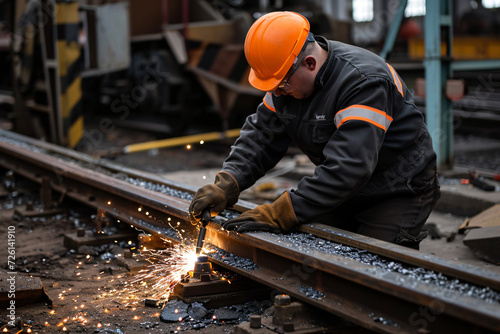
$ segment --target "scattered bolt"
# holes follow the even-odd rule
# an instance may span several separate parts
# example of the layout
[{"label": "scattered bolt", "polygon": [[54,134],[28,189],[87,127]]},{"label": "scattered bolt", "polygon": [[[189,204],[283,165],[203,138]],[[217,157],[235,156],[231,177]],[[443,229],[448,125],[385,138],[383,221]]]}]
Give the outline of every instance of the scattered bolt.
[{"label": "scattered bolt", "polygon": [[261,316],[259,315],[251,315],[250,318],[250,328],[260,328],[261,326]]}]

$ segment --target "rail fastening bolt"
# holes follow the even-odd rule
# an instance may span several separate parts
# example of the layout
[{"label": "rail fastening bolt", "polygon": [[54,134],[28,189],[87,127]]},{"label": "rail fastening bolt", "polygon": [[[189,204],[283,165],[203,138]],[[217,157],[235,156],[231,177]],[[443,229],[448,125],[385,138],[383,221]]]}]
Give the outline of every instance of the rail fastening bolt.
[{"label": "rail fastening bolt", "polygon": [[276,295],[274,300],[275,304],[275,306],[285,306],[291,304],[291,298],[289,295],[283,294],[279,294],[281,295]]}]

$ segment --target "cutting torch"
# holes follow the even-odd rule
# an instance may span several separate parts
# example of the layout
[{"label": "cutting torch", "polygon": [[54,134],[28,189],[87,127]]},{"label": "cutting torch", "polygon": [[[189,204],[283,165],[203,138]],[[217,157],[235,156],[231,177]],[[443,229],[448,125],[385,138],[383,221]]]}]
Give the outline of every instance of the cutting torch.
[{"label": "cutting torch", "polygon": [[196,247],[196,254],[199,255],[203,246],[205,236],[206,232],[206,227],[209,222],[211,218],[210,211],[210,209],[206,209],[202,211],[201,216],[201,223],[202,225],[200,229]]}]

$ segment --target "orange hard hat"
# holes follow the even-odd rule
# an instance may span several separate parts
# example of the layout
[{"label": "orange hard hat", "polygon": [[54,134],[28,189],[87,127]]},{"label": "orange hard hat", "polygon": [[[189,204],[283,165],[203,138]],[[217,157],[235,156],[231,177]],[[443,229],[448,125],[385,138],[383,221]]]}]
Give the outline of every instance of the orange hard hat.
[{"label": "orange hard hat", "polygon": [[263,91],[274,91],[289,70],[299,54],[308,36],[310,28],[308,20],[303,16],[295,12],[283,11],[279,12],[272,12],[262,16],[250,27],[245,40],[244,50],[246,58],[251,68],[248,80],[253,87]]}]

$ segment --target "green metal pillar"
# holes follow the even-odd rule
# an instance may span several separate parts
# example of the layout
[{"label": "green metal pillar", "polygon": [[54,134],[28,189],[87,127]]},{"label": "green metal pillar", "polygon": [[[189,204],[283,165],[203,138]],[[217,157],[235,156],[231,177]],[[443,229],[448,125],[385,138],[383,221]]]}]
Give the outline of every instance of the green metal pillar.
[{"label": "green metal pillar", "polygon": [[408,2],[408,0],[401,0],[397,11],[394,17],[390,27],[382,50],[380,56],[387,61],[393,48],[403,19],[405,10]]},{"label": "green metal pillar", "polygon": [[438,168],[443,169],[448,169],[453,167],[453,114],[451,101],[445,97],[446,80],[451,76],[452,46],[452,42],[453,36],[452,31],[451,0],[426,0],[425,31],[425,66],[426,88],[426,121],[433,140],[433,145],[437,155]]}]

